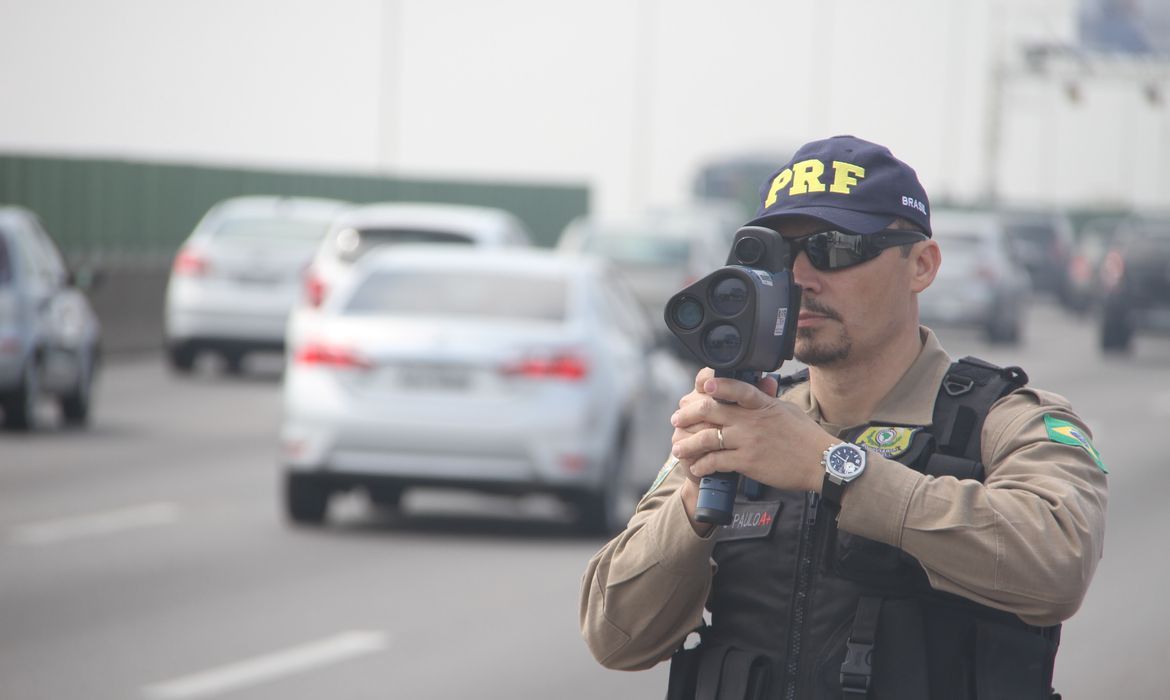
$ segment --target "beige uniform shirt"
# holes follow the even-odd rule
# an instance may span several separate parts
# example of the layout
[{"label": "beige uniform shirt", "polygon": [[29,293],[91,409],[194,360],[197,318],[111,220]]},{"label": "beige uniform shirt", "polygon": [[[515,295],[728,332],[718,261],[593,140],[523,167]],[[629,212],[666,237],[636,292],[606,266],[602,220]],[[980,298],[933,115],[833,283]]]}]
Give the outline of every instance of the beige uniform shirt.
[{"label": "beige uniform shirt", "polygon": [[[1105,474],[1090,449],[1054,440],[1044,417],[1073,424],[1088,436],[1089,432],[1064,397],[1027,386],[997,401],[984,421],[981,445],[985,482],[930,477],[870,451],[865,472],[847,488],[838,520],[839,529],[906,550],[923,565],[932,587],[1016,614],[1027,623],[1047,627],[1068,618],[1078,609],[1102,552],[1107,494]],[[700,622],[712,579],[714,538],[695,535],[677,491],[686,475],[677,467],[641,501],[626,529],[592,558],[583,577],[580,611],[582,634],[597,660],[610,668],[642,670],[668,657]],[[931,332],[923,327],[924,347],[915,362],[877,407],[869,423],[880,425],[930,425],[938,387],[952,361]],[[782,399],[794,402],[829,432],[839,436],[851,427],[825,423],[807,382],[786,393]]]}]

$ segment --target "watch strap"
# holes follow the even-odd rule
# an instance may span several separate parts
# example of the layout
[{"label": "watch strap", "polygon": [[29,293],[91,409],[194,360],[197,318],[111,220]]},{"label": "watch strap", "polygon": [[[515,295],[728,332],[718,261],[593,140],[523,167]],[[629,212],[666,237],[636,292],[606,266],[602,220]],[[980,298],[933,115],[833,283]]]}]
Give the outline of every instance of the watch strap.
[{"label": "watch strap", "polygon": [[821,499],[824,504],[835,509],[840,509],[847,482],[839,482],[832,479],[826,471],[823,480],[821,494]]},{"label": "watch strap", "polygon": [[832,445],[824,453],[822,465],[826,471],[822,482],[821,499],[824,504],[834,510],[840,509],[846,488],[856,476],[849,479],[834,478],[830,472],[828,460],[831,452],[837,448],[845,446],[859,450],[862,455],[862,470],[864,470],[866,451],[864,446],[860,446],[846,441]]}]

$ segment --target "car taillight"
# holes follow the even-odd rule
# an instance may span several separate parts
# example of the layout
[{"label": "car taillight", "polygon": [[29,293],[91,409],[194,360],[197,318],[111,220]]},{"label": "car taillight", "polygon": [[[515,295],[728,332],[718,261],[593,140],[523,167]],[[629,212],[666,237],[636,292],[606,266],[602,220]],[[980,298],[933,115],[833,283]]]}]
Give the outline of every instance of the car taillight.
[{"label": "car taillight", "polygon": [[1125,264],[1122,256],[1119,251],[1114,250],[1109,252],[1102,261],[1101,271],[1100,275],[1102,284],[1106,290],[1111,291],[1118,287],[1123,277]]},{"label": "car taillight", "polygon": [[326,288],[325,282],[319,276],[310,270],[305,276],[304,285],[305,298],[309,306],[315,308],[320,307],[324,299]]},{"label": "car taillight", "polygon": [[202,276],[208,273],[210,269],[210,264],[208,260],[191,249],[185,248],[179,251],[173,262],[172,270],[174,274],[182,276]]},{"label": "car taillight", "polygon": [[1072,260],[1070,264],[1070,275],[1074,281],[1080,284],[1084,284],[1089,282],[1091,275],[1091,267],[1085,256],[1077,254]]},{"label": "car taillight", "polygon": [[294,356],[294,360],[297,364],[324,366],[346,369],[370,369],[373,365],[351,349],[339,346],[333,346],[315,342],[310,342],[299,348]]},{"label": "car taillight", "polygon": [[990,282],[994,282],[998,277],[998,273],[995,267],[988,265],[979,265],[976,269],[976,275],[979,279]]},{"label": "car taillight", "polygon": [[0,355],[16,355],[21,352],[22,346],[20,339],[15,335],[6,335],[0,335]]},{"label": "car taillight", "polygon": [[500,370],[504,375],[543,379],[558,379],[572,381],[584,379],[588,373],[588,366],[585,360],[577,355],[569,354],[562,354],[549,357],[531,357],[517,362],[504,365]]}]

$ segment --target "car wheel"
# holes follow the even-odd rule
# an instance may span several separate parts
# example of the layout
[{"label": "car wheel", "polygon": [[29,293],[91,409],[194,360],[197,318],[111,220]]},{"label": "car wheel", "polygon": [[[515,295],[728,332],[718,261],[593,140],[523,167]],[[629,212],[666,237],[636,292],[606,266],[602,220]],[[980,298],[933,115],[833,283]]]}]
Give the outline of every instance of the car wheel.
[{"label": "car wheel", "polygon": [[193,347],[187,343],[172,343],[168,348],[168,359],[170,367],[173,371],[182,374],[188,374],[192,372],[194,368],[196,357],[196,353]]},{"label": "car wheel", "polygon": [[15,391],[11,393],[4,402],[4,427],[11,430],[22,431],[30,431],[36,428],[36,407],[40,392],[39,375],[39,368],[35,358],[30,358],[23,370],[20,384]]},{"label": "car wheel", "polygon": [[376,508],[387,511],[391,511],[396,510],[400,506],[404,489],[400,486],[380,486],[372,486],[367,489],[367,495],[369,500]]},{"label": "car wheel", "polygon": [[77,386],[70,392],[61,397],[60,402],[62,413],[67,424],[73,426],[80,426],[88,423],[91,401],[92,385],[97,363],[97,348],[92,348],[81,357]]},{"label": "car wheel", "polygon": [[1133,330],[1124,312],[1111,313],[1107,307],[1103,317],[1101,333],[1101,348],[1108,353],[1127,353],[1131,351]]},{"label": "car wheel", "polygon": [[583,533],[593,535],[611,535],[623,530],[632,511],[631,506],[632,491],[626,482],[624,464],[626,433],[623,429],[619,438],[606,457],[605,477],[599,491],[588,492],[580,496],[578,502],[578,526]]},{"label": "car wheel", "polygon": [[243,371],[243,365],[245,353],[236,351],[226,351],[221,354],[224,362],[224,369],[225,373],[235,376],[241,375]]},{"label": "car wheel", "polygon": [[331,490],[319,479],[311,475],[286,472],[284,478],[284,498],[286,515],[294,524],[311,525],[320,525],[325,521]]},{"label": "car wheel", "polygon": [[989,325],[986,333],[988,341],[993,344],[1015,345],[1019,343],[1020,339],[1020,324],[1019,319],[1006,319],[1001,319],[993,320]]}]

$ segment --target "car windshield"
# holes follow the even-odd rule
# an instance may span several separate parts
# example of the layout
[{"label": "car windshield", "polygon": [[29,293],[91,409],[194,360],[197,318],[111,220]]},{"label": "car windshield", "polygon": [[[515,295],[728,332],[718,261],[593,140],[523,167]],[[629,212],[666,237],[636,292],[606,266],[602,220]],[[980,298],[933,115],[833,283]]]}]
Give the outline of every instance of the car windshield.
[{"label": "car windshield", "polygon": [[987,256],[985,238],[973,232],[941,232],[935,231],[935,237],[939,242],[943,257],[943,263],[941,268],[944,272],[960,267],[966,267],[975,264]]},{"label": "car windshield", "polygon": [[515,318],[544,321],[562,321],[566,312],[566,292],[564,280],[550,277],[483,271],[410,271],[374,273],[360,283],[343,308],[344,315],[388,315],[499,318]]},{"label": "car windshield", "polygon": [[215,238],[235,242],[248,242],[261,241],[277,243],[303,244],[319,241],[327,231],[329,222],[313,220],[269,217],[270,218],[238,218],[224,220],[215,231]]},{"label": "car windshield", "polygon": [[665,237],[629,230],[609,232],[603,235],[592,235],[588,237],[584,246],[585,250],[619,263],[638,265],[657,265],[670,266],[685,265],[690,258],[691,242],[685,239]]},{"label": "car windshield", "polygon": [[404,228],[349,228],[339,231],[335,238],[335,245],[342,259],[351,262],[358,260],[372,249],[389,245],[424,244],[444,244],[469,245],[475,242],[474,237],[462,232],[443,230]]},{"label": "car windshield", "polygon": [[940,247],[946,255],[977,255],[983,246],[983,239],[980,235],[968,232],[942,233],[936,232],[935,237],[940,241]]},{"label": "car windshield", "polygon": [[1054,263],[1058,260],[1052,256],[1061,254],[1056,230],[1051,226],[1040,223],[1013,223],[1009,222],[1004,225],[1010,248],[1026,260],[1036,263],[1043,261]]},{"label": "car windshield", "polygon": [[1048,226],[1039,224],[1013,224],[1009,223],[1004,226],[1010,238],[1019,241],[1034,245],[1042,246],[1047,245],[1055,238],[1055,233],[1054,229]]}]

